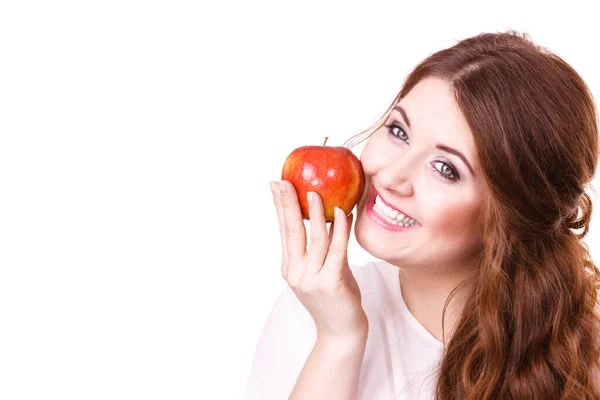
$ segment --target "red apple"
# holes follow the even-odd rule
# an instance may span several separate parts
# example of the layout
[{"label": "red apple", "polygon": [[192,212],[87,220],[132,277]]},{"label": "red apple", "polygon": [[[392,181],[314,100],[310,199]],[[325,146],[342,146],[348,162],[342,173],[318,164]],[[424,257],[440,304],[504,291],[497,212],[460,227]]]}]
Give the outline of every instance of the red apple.
[{"label": "red apple", "polygon": [[358,202],[364,187],[364,175],[360,161],[349,148],[328,146],[324,142],[323,146],[306,146],[297,148],[291,152],[285,161],[282,172],[282,179],[291,182],[297,193],[303,218],[309,219],[307,192],[313,191],[319,194],[323,202],[325,218],[328,222],[334,221],[334,206],[342,209],[347,216]]}]

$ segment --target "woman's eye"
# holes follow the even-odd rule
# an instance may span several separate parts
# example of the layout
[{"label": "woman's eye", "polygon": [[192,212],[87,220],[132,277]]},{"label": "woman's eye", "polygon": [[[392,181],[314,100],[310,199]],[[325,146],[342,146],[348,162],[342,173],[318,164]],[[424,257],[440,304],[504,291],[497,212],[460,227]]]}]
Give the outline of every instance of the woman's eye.
[{"label": "woman's eye", "polygon": [[[433,161],[434,167],[434,171],[443,177],[450,180],[458,180],[459,178],[458,173],[456,173],[454,169],[450,166],[444,162],[439,161],[435,161],[434,163]],[[441,168],[439,168],[435,165],[441,165]]]},{"label": "woman's eye", "polygon": [[[449,164],[445,162],[439,161],[434,161],[432,164],[435,172],[442,177],[451,181],[456,181],[460,180],[460,176],[454,167]],[[388,130],[389,134],[393,135],[396,138],[410,144],[410,141],[408,135],[404,129],[400,126],[395,123],[390,123],[385,125]],[[435,165],[441,165],[441,168],[439,168]]]},{"label": "woman's eye", "polygon": [[387,124],[386,126],[391,134],[395,136],[399,139],[404,141],[408,143],[410,143],[409,138],[407,134],[404,130],[404,129],[397,125],[393,124]]}]

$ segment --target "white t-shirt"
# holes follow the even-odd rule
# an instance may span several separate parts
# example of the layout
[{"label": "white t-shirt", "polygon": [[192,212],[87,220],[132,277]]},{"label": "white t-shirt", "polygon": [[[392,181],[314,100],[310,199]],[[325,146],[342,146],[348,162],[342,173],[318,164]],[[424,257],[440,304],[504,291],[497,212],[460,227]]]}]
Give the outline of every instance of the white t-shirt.
[{"label": "white t-shirt", "polygon": [[[402,297],[399,280],[399,268],[384,262],[372,262],[362,266],[350,267],[361,290],[362,304],[369,321],[369,333],[362,365],[358,390],[358,400],[433,400],[438,367],[443,351],[443,344],[424,328],[409,311]],[[283,400],[288,398],[316,341],[316,328],[312,318],[287,283],[274,305],[261,333],[252,361],[251,372],[247,382],[245,400]]]}]

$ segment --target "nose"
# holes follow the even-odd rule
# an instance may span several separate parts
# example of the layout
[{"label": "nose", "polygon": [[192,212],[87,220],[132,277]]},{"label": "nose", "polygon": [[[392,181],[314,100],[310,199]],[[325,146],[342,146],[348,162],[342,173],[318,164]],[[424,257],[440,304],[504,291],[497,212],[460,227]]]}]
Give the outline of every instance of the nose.
[{"label": "nose", "polygon": [[380,170],[377,175],[379,183],[383,189],[390,193],[405,197],[409,197],[414,195],[414,187],[413,183],[417,160],[413,159],[411,160],[410,156],[407,155],[397,160]]}]

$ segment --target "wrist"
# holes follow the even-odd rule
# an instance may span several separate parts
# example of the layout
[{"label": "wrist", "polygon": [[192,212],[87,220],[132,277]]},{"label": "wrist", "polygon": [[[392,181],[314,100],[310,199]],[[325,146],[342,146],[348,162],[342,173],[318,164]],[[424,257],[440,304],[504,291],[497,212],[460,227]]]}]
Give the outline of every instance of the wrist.
[{"label": "wrist", "polygon": [[363,349],[366,347],[367,339],[367,333],[354,335],[344,336],[318,335],[315,347],[320,347],[328,349],[331,351],[345,353]]},{"label": "wrist", "polygon": [[342,333],[339,332],[335,333],[328,330],[320,330],[317,326],[317,341],[324,343],[327,343],[334,347],[344,347],[360,345],[362,343],[366,343],[369,332],[369,327],[368,320],[365,319],[365,322],[360,324],[361,325],[354,330]]}]

